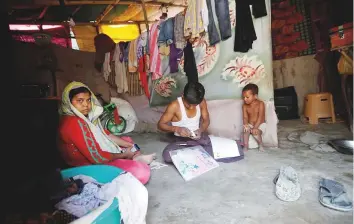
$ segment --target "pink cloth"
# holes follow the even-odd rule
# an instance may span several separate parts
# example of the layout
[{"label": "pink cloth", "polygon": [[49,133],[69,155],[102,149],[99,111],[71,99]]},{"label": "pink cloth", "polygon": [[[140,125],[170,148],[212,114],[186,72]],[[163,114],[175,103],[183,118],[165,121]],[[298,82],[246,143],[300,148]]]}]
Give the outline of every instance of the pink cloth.
[{"label": "pink cloth", "polygon": [[152,80],[154,80],[158,79],[162,77],[161,60],[158,46],[157,41],[159,34],[159,30],[158,28],[161,21],[160,21],[156,23],[155,23],[151,26],[150,35],[149,48],[150,52],[150,71],[152,74]]},{"label": "pink cloth", "polygon": [[[150,166],[144,163],[132,160],[120,159],[116,159],[116,160],[106,163],[106,165],[109,165],[117,167],[125,171],[129,172],[135,177],[143,184],[145,184],[149,181],[150,177]],[[124,136],[120,138],[131,143],[133,143],[133,139],[127,136]]]}]

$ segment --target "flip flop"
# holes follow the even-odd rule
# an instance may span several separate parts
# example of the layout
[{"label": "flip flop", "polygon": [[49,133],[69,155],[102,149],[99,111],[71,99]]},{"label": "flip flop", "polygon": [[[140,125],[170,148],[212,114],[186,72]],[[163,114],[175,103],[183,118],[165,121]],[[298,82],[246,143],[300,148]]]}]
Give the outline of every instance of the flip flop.
[{"label": "flip flop", "polygon": [[278,180],[280,174],[278,173],[273,180],[273,183],[276,184]]},{"label": "flip flop", "polygon": [[296,171],[290,166],[286,166],[288,167],[281,167],[281,168],[278,175],[274,178],[273,182],[275,183],[276,187],[275,193],[276,195],[280,200],[289,202],[291,201],[295,201],[299,199],[301,195],[301,189],[299,179]]},{"label": "flip flop", "polygon": [[319,188],[319,200],[322,205],[329,208],[336,210],[345,212],[350,211],[351,211],[353,206],[352,203],[349,198],[343,185],[343,184],[340,183],[333,180],[322,178],[319,183],[320,187]]}]

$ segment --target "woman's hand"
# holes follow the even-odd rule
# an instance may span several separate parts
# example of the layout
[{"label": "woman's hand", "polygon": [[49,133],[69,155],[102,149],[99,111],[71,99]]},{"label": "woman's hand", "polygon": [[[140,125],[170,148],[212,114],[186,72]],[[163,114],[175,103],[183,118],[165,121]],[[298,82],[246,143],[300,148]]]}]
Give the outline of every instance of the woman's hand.
[{"label": "woman's hand", "polygon": [[127,159],[132,160],[135,155],[135,153],[131,151],[132,147],[131,147],[127,149],[126,150],[124,153],[124,154],[126,158]]},{"label": "woman's hand", "polygon": [[119,146],[125,148],[129,148],[133,147],[133,143],[131,143],[122,139],[119,137],[112,134],[109,135],[109,136],[111,140],[117,144]]}]

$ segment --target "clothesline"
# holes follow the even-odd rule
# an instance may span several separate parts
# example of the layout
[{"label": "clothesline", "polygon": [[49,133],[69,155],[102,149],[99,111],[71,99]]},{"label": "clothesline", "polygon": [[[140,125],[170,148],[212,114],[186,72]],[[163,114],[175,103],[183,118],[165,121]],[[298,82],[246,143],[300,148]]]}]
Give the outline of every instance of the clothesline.
[{"label": "clothesline", "polygon": [[[111,71],[110,66],[110,62],[114,60],[116,76],[115,80],[118,92],[124,92],[129,91],[126,82],[127,79],[121,77],[127,75],[122,66],[128,66],[128,72],[133,73],[138,72],[141,85],[147,97],[150,98],[149,78],[153,81],[158,80],[165,75],[178,72],[179,70],[179,60],[184,57],[184,70],[189,81],[198,81],[198,75],[193,50],[192,43],[197,39],[207,35],[208,44],[212,46],[228,39],[232,36],[231,29],[229,2],[228,0],[220,0],[215,8],[215,12],[218,20],[218,30],[214,21],[212,4],[211,0],[188,0],[188,6],[184,12],[181,12],[174,17],[160,20],[152,24],[149,30],[149,36],[147,31],[140,34],[138,38],[129,42],[119,42],[112,55],[111,52],[106,53],[103,69],[103,73],[106,79]],[[236,10],[236,23],[234,51],[245,52],[252,48],[253,41],[257,39],[249,6],[251,4],[246,0],[235,0],[237,5]],[[266,16],[265,0],[258,0],[253,2],[253,14],[255,18]]]}]

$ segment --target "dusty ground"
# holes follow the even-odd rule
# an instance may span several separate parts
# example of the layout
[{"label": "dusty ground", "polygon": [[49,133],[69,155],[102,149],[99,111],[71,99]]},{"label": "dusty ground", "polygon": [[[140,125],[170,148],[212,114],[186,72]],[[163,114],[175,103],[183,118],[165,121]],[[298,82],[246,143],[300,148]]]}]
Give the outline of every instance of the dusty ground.
[{"label": "dusty ground", "polygon": [[[310,130],[336,138],[345,138],[352,139],[352,134],[341,124],[322,124],[312,127],[297,121],[281,121],[278,127],[279,149],[267,149],[265,153],[254,149],[247,152],[244,160],[235,163],[227,164],[220,163],[219,167],[189,182],[185,182],[174,167],[170,165],[158,170],[153,170],[151,179],[147,186],[149,193],[149,205],[147,219],[148,224],[251,224],[328,224],[353,224],[353,213],[335,211],[322,206],[318,200],[318,182],[321,177],[331,178],[344,184],[351,198],[353,191],[353,157],[336,152],[330,153],[315,152],[300,144],[295,144],[287,140],[288,133],[295,131],[299,132]],[[284,202],[279,200],[274,193],[273,179],[282,165],[289,165],[296,169],[299,175],[302,189],[301,198],[295,202]],[[160,140],[159,134],[134,134],[135,141],[147,152],[157,152],[158,156],[157,160],[162,162],[161,153],[166,144]]]}]

